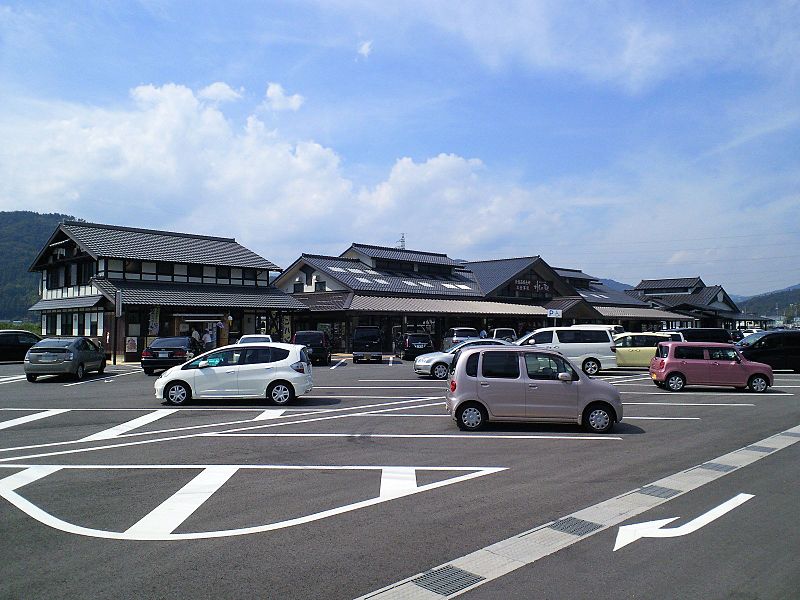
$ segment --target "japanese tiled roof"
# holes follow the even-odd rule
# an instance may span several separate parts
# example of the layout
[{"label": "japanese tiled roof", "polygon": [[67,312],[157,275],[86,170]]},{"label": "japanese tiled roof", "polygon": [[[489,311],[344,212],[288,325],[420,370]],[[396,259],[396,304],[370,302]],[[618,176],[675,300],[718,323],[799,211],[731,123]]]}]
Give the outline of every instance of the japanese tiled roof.
[{"label": "japanese tiled roof", "polygon": [[87,308],[97,306],[105,297],[101,295],[94,295],[92,296],[79,296],[70,298],[50,299],[42,299],[28,309],[30,311],[35,311],[74,308]]},{"label": "japanese tiled roof", "polygon": [[516,275],[528,268],[540,258],[539,256],[526,257],[492,260],[467,262],[462,265],[471,270],[485,293],[489,294],[506,283]]},{"label": "japanese tiled roof", "polygon": [[422,251],[411,250],[357,243],[352,243],[350,248],[355,250],[368,257],[390,260],[428,264],[435,264],[453,266],[460,264],[456,261],[449,258],[446,254]]},{"label": "japanese tiled roof", "polygon": [[655,279],[641,280],[639,284],[636,285],[634,289],[639,290],[661,289],[680,288],[692,288],[698,286],[705,286],[705,285],[700,277],[693,277],[691,278],[661,279]]},{"label": "japanese tiled roof", "polygon": [[686,316],[658,309],[650,308],[615,306],[595,306],[595,308],[604,318],[644,319],[676,321],[684,320]]},{"label": "japanese tiled roof", "polygon": [[266,287],[168,283],[123,281],[95,278],[91,281],[107,298],[113,302],[116,290],[122,290],[123,304],[144,305],[213,307],[308,310],[305,305],[291,296],[272,286]]},{"label": "japanese tiled roof", "polygon": [[463,269],[455,269],[453,275],[438,275],[419,273],[408,273],[375,269],[356,259],[308,254],[303,254],[299,260],[304,262],[318,271],[323,272],[350,289],[357,292],[395,295],[393,294],[425,296],[483,297],[483,292],[471,272]]},{"label": "japanese tiled roof", "polygon": [[324,292],[302,293],[292,294],[293,297],[305,305],[313,312],[339,311],[348,309],[353,296],[352,292],[345,291],[343,292]]},{"label": "japanese tiled roof", "polygon": [[585,288],[577,289],[579,295],[592,305],[597,306],[608,306],[619,305],[647,307],[649,305],[638,296],[630,295],[628,293],[612,289],[602,284],[591,283]]},{"label": "japanese tiled roof", "polygon": [[59,225],[61,229],[89,253],[95,257],[152,261],[161,261],[271,270],[279,271],[280,267],[238,243],[234,239],[100,224],[67,221]]}]

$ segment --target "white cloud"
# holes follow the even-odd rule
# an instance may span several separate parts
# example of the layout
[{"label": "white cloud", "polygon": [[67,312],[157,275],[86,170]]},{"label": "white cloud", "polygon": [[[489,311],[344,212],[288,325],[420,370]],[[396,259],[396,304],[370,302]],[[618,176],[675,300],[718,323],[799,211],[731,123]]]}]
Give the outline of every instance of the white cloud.
[{"label": "white cloud", "polygon": [[275,111],[283,111],[287,110],[296,111],[301,107],[304,102],[304,97],[298,94],[287,96],[283,86],[277,83],[270,82],[267,87],[265,105],[269,108]]},{"label": "white cloud", "polygon": [[216,82],[200,90],[197,94],[199,98],[213,102],[228,102],[238,100],[242,98],[240,91],[235,90],[227,84],[223,82]]},{"label": "white cloud", "polygon": [[[558,180],[525,183],[476,159],[445,153],[426,159],[399,158],[374,185],[362,185],[348,177],[338,152],[315,142],[289,140],[251,114],[241,126],[228,118],[218,104],[206,102],[184,85],[134,87],[130,106],[113,110],[74,104],[23,101],[0,112],[0,137],[16,143],[0,145],[0,210],[57,211],[96,221],[232,236],[279,264],[287,264],[303,251],[338,253],[351,241],[391,244],[405,231],[409,247],[446,252],[454,257],[473,259],[539,254],[556,266],[584,268],[589,273],[635,283],[636,278],[701,274],[710,283],[736,282],[731,292],[765,291],[797,282],[797,258],[766,260],[792,254],[799,237],[775,237],[800,218],[800,174],[769,172],[713,156],[698,164],[680,162],[674,155],[641,152],[598,173],[582,173]],[[738,247],[744,234],[761,237],[762,243],[747,246],[747,261]],[[699,240],[681,246],[670,239]]]},{"label": "white cloud", "polygon": [[359,44],[357,49],[357,53],[361,56],[365,58],[369,57],[372,51],[372,41],[371,40],[367,41],[364,41]]}]

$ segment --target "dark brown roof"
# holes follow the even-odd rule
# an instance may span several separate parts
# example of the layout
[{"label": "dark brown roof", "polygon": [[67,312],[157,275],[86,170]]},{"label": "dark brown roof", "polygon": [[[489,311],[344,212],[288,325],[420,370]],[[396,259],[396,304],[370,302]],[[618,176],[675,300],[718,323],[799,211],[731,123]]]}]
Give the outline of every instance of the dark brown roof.
[{"label": "dark brown roof", "polygon": [[446,254],[422,251],[411,250],[357,243],[352,243],[351,248],[371,258],[379,258],[384,259],[429,264],[436,264],[452,266],[458,265],[459,263],[449,258]]}]

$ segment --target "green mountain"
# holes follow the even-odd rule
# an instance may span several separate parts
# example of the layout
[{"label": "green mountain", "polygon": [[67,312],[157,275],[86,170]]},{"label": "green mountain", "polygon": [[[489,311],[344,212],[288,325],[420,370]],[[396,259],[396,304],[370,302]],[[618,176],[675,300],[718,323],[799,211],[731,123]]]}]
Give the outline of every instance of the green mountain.
[{"label": "green mountain", "polygon": [[0,321],[31,319],[32,315],[27,309],[38,300],[38,275],[26,271],[60,222],[74,217],[58,213],[43,214],[27,211],[12,211],[0,213]]},{"label": "green mountain", "polygon": [[800,284],[785,289],[752,297],[738,305],[743,311],[750,312],[754,312],[764,316],[781,315],[791,316],[797,317],[800,312]]}]

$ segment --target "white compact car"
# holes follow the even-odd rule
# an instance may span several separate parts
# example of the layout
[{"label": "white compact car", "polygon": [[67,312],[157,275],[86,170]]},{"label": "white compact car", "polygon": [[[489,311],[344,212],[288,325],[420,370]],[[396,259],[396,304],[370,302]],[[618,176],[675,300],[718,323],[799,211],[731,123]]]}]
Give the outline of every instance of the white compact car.
[{"label": "white compact car", "polygon": [[225,398],[264,398],[277,406],[288,404],[298,396],[308,393],[313,389],[312,369],[310,360],[303,346],[279,343],[259,343],[230,345],[203,354],[184,364],[167,369],[154,383],[156,398],[162,398],[172,405],[183,405],[194,399]]}]

